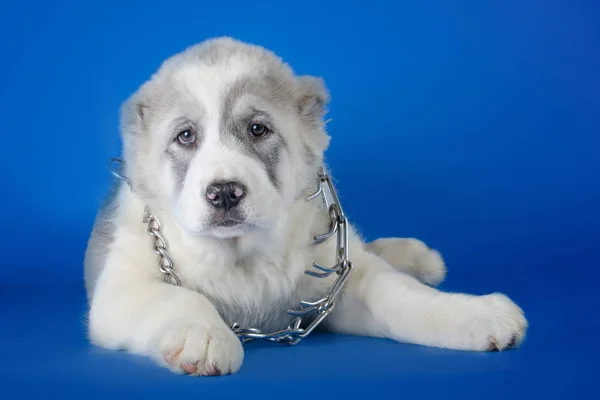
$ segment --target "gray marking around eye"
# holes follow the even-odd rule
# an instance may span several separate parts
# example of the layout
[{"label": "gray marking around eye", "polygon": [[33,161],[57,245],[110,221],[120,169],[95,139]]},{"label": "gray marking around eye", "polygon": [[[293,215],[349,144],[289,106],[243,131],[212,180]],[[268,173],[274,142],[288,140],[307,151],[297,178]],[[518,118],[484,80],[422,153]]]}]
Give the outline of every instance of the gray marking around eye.
[{"label": "gray marking around eye", "polygon": [[245,152],[262,164],[271,182],[276,189],[280,190],[280,183],[278,177],[277,170],[281,157],[282,150],[289,150],[287,143],[271,122],[267,124],[274,131],[264,138],[253,138],[247,130],[254,116],[259,115],[259,119],[270,120],[269,116],[265,112],[261,112],[256,108],[251,108],[243,115],[234,115],[233,108],[240,97],[246,94],[251,94],[261,100],[284,105],[290,101],[290,88],[286,87],[285,79],[281,78],[276,75],[267,73],[264,77],[251,77],[243,78],[235,82],[225,95],[220,125],[220,135],[225,142],[233,140],[236,144],[241,144]]},{"label": "gray marking around eye", "polygon": [[[194,156],[202,145],[204,136],[203,132],[199,123],[195,123],[186,118],[181,117],[174,122],[172,129],[174,140],[172,144],[167,148],[166,153],[167,156],[171,162],[173,171],[175,178],[177,190],[180,191],[183,189],[184,183],[189,170],[190,165]],[[187,146],[183,146],[177,143],[177,134],[187,129],[191,129],[196,136],[196,140],[194,143]]]},{"label": "gray marking around eye", "polygon": [[277,135],[274,137],[262,139],[256,139],[259,140],[270,141],[270,143],[264,145],[267,149],[259,149],[260,146],[245,145],[244,148],[247,152],[250,155],[261,162],[271,182],[276,189],[280,190],[280,183],[278,177],[277,171],[281,156],[282,149],[287,149],[287,146],[282,137],[274,133],[270,135]]}]

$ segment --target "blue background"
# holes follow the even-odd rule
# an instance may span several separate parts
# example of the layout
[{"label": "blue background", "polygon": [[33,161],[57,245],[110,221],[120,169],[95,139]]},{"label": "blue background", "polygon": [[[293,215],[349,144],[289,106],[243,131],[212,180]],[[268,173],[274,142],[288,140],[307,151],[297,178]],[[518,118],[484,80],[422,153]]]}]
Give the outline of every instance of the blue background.
[{"label": "blue background", "polygon": [[[598,358],[598,298],[596,287],[600,239],[600,7],[596,1],[426,1],[218,1],[55,1],[3,2],[0,9],[0,109],[2,193],[0,294],[0,380],[8,397],[50,394],[78,398],[132,394],[164,396],[241,393],[267,397],[296,393],[314,397],[370,393],[370,397],[515,397],[577,398],[596,386],[591,374]],[[82,287],[82,258],[95,213],[110,182],[105,160],[119,154],[118,111],[119,104],[155,71],[163,59],[204,38],[228,35],[273,49],[299,73],[323,76],[332,93],[330,132],[334,140],[327,156],[336,178],[345,208],[369,240],[382,236],[414,236],[441,250],[450,269],[444,289],[482,294],[503,290],[525,309],[531,325],[527,341],[520,350],[488,354],[465,353],[398,344],[391,341],[326,335],[315,336],[293,349],[259,344],[248,345],[245,365],[237,376],[201,380],[173,375],[142,358],[95,348],[87,344],[84,331],[85,298]]]}]

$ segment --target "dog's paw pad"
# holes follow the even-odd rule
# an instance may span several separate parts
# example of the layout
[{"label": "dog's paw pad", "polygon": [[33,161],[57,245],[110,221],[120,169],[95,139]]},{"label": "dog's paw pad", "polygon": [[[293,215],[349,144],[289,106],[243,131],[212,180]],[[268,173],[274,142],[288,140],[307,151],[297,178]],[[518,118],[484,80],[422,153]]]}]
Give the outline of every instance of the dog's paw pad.
[{"label": "dog's paw pad", "polygon": [[196,364],[194,363],[184,363],[180,365],[183,369],[183,370],[189,374],[195,374],[198,372],[198,368]]}]

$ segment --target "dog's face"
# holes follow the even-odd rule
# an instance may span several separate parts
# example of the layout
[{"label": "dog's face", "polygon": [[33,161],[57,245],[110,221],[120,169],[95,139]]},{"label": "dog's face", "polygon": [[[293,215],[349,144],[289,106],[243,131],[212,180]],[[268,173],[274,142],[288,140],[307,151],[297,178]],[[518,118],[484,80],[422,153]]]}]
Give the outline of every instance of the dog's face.
[{"label": "dog's face", "polygon": [[153,77],[147,82],[124,104],[122,112],[122,134],[126,167],[133,187],[153,208],[172,213],[183,227],[192,234],[217,236],[223,238],[240,236],[256,228],[268,228],[275,225],[285,211],[309,187],[313,187],[329,138],[323,130],[323,118],[329,95],[319,79],[308,77],[298,77],[273,54],[263,49],[226,38],[201,43],[167,60]]}]

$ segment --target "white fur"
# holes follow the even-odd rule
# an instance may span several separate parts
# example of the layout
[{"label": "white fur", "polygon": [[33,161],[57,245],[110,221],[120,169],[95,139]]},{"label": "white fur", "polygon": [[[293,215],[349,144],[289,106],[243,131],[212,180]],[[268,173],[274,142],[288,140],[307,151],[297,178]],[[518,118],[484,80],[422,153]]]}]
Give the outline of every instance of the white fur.
[{"label": "white fur", "polygon": [[[110,239],[103,239],[98,232],[92,236],[86,259],[86,283],[90,297],[89,336],[96,345],[146,355],[175,371],[201,375],[236,372],[243,363],[243,347],[228,326],[234,322],[268,331],[284,328],[290,320],[285,311],[301,300],[317,299],[334,279],[315,279],[303,273],[314,262],[332,266],[335,259],[335,238],[317,246],[311,246],[311,237],[328,229],[327,211],[316,201],[306,202],[303,198],[316,188],[316,172],[329,141],[320,114],[313,120],[315,104],[328,96],[318,84],[295,75],[267,51],[227,39],[222,39],[191,48],[169,60],[124,106],[123,138],[127,170],[134,189],[121,185],[111,212],[102,217],[111,229]],[[334,311],[324,322],[333,331],[392,338],[404,342],[448,348],[481,351],[518,345],[525,335],[527,323],[520,308],[503,295],[474,296],[444,293],[432,287],[443,280],[447,271],[440,254],[416,239],[383,239],[367,244],[351,229],[350,256],[355,268]],[[220,136],[223,94],[240,77],[259,74],[269,61],[289,89],[290,105],[272,103],[250,96],[241,96],[233,107],[242,109],[249,103],[266,107],[285,136],[289,152],[281,156],[276,167],[281,184],[280,190],[273,186],[261,165],[234,143],[229,143]],[[212,211],[203,197],[206,186],[215,179],[238,179],[249,188],[249,195],[239,207],[244,207],[248,222],[233,228],[213,228],[206,226]],[[174,144],[167,134],[172,119],[200,110],[204,143],[192,157],[181,191],[177,190],[170,162],[163,153]],[[142,218],[145,205],[149,205],[160,219],[182,288],[164,283]],[[215,63],[205,65],[198,61],[210,46],[216,47]],[[178,94],[167,102],[163,94],[166,87]],[[135,113],[140,104],[151,111]],[[313,151],[311,158],[302,152]]]}]

